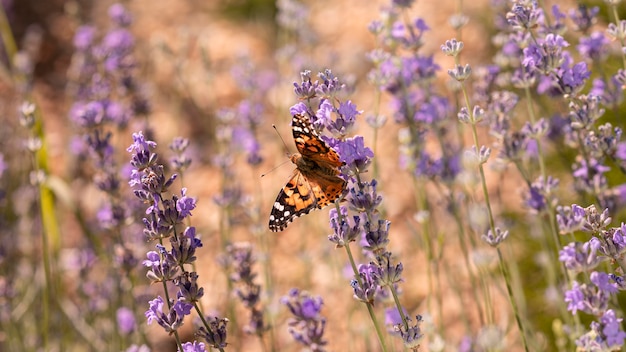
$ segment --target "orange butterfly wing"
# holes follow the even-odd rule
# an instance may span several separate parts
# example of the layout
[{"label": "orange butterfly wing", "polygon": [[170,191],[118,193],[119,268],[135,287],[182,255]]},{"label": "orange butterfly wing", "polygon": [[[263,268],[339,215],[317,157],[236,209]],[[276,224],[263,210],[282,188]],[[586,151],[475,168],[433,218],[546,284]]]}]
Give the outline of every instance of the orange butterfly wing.
[{"label": "orange butterfly wing", "polygon": [[293,136],[299,153],[291,156],[291,160],[297,167],[287,183],[279,193],[274,204],[270,215],[269,224],[270,230],[275,232],[284,230],[290,222],[302,215],[307,214],[314,209],[320,209],[332,203],[342,195],[345,189],[346,181],[339,177],[338,167],[342,165],[338,154],[325,143],[311,126],[308,116],[298,114],[293,116],[292,123]]}]

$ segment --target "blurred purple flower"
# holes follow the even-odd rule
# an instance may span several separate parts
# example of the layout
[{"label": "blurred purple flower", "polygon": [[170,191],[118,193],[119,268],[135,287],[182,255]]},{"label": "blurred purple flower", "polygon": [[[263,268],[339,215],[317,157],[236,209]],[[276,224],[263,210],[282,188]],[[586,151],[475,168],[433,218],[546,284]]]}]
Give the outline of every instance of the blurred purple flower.
[{"label": "blurred purple flower", "polygon": [[288,295],[281,298],[281,303],[287,306],[293,316],[288,323],[290,333],[294,339],[315,352],[325,352],[324,346],[328,343],[323,337],[326,320],[320,314],[323,303],[321,297],[314,297],[293,287],[289,292]]},{"label": "blurred purple flower", "polygon": [[617,317],[615,313],[611,308],[603,313],[598,322],[592,322],[590,331],[580,337],[576,342],[578,349],[588,351],[613,351],[621,349],[626,338],[626,333],[622,331],[621,322],[623,319]]},{"label": "blurred purple flower", "polygon": [[176,172],[181,173],[185,171],[190,165],[192,160],[191,159],[186,152],[189,145],[189,140],[185,138],[179,137],[175,137],[169,147],[175,154],[175,155],[169,159],[170,165]]},{"label": "blurred purple flower", "polygon": [[577,30],[583,32],[587,32],[590,27],[597,21],[597,16],[599,12],[599,7],[595,6],[591,8],[584,4],[579,4],[576,10],[572,8],[569,12],[569,17],[574,23]]},{"label": "blurred purple flower", "polygon": [[602,61],[607,58],[608,52],[608,44],[611,42],[605,36],[603,32],[596,31],[589,36],[580,38],[579,46],[577,44],[577,49],[580,54],[587,59],[592,60]]},{"label": "blurred purple flower", "polygon": [[522,31],[528,31],[535,27],[542,16],[541,10],[538,7],[536,1],[515,1],[511,10],[511,11],[506,14],[507,23],[515,30]]},{"label": "blurred purple flower", "polygon": [[259,305],[261,298],[261,286],[255,282],[257,275],[252,268],[256,260],[253,253],[253,248],[251,244],[246,242],[237,242],[227,246],[226,251],[226,258],[223,258],[223,264],[230,273],[229,278],[231,282],[235,284],[234,293],[250,312],[250,318],[245,329],[248,333],[255,334],[261,334],[268,329],[263,319],[263,312]]},{"label": "blurred purple flower", "polygon": [[609,275],[603,272],[593,271],[590,276],[590,281],[597,287],[601,290],[611,294],[617,293],[618,289],[614,283],[610,283],[610,279]]},{"label": "blurred purple flower", "polygon": [[116,4],[111,5],[108,10],[108,14],[111,20],[117,25],[121,27],[126,27],[132,24],[132,15],[126,10],[124,6],[118,3],[114,3]]},{"label": "blurred purple flower", "polygon": [[126,307],[121,307],[117,309],[116,315],[117,319],[117,323],[120,334],[124,335],[128,335],[136,329],[136,324],[135,317],[133,311]]},{"label": "blurred purple flower", "polygon": [[7,170],[8,170],[8,166],[5,160],[4,154],[0,153],[0,178],[2,178]]},{"label": "blurred purple flower", "polygon": [[565,292],[565,301],[568,305],[567,310],[574,314],[578,311],[582,311],[586,313],[595,315],[600,314],[606,310],[608,306],[609,293],[594,286],[583,284],[573,281],[571,289]]},{"label": "blurred purple flower", "polygon": [[92,26],[88,25],[83,25],[78,28],[74,36],[73,43],[76,48],[80,51],[86,51],[89,47],[93,45],[96,33],[96,29]]},{"label": "blurred purple flower", "polygon": [[182,344],[183,349],[182,352],[204,352],[206,351],[205,344],[201,342],[194,341],[192,342],[187,342]]},{"label": "blurred purple flower", "polygon": [[593,269],[606,258],[602,256],[598,256],[598,252],[600,245],[600,241],[594,237],[589,241],[584,243],[576,242],[572,242],[563,247],[559,252],[559,260],[564,264],[566,268],[574,273],[587,272]]}]

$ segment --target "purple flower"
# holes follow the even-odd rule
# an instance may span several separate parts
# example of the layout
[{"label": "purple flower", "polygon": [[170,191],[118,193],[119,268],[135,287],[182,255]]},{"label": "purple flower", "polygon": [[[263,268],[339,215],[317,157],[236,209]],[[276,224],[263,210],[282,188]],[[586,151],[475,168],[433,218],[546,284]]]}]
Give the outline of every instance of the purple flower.
[{"label": "purple flower", "polygon": [[187,227],[184,232],[182,236],[170,237],[170,240],[172,248],[171,254],[175,261],[180,265],[193,263],[196,259],[195,254],[196,249],[202,247],[203,245],[200,239],[196,237],[195,227]]},{"label": "purple flower", "polygon": [[557,222],[559,226],[559,230],[560,234],[572,233],[579,230],[583,227],[585,219],[586,214],[585,209],[575,204],[571,206],[564,207],[560,206],[556,209],[558,213],[556,216]]},{"label": "purple flower", "polygon": [[146,311],[145,315],[149,324],[156,322],[165,329],[165,332],[172,333],[182,326],[184,322],[183,320],[186,315],[189,315],[193,306],[191,304],[180,301],[176,301],[170,309],[167,308],[163,299],[159,295],[157,298],[149,302],[150,308]]},{"label": "purple flower", "polygon": [[626,339],[626,333],[621,330],[621,323],[623,319],[617,318],[613,310],[607,310],[600,319],[600,323],[602,335],[605,339],[606,344],[612,349],[621,347],[624,343],[624,339]]},{"label": "purple flower", "polygon": [[523,31],[527,31],[535,27],[539,20],[541,16],[540,8],[539,10],[535,1],[521,2],[521,1],[515,3],[512,8],[511,11],[506,14],[506,18],[509,25],[515,30]]},{"label": "purple flower", "polygon": [[588,70],[586,62],[579,62],[569,69],[569,65],[563,65],[561,68],[561,74],[560,78],[558,82],[560,90],[563,94],[577,94],[585,83],[586,79],[590,78],[591,72]]},{"label": "purple flower", "polygon": [[134,39],[131,33],[125,29],[119,28],[111,31],[106,34],[102,41],[102,45],[101,50],[106,54],[105,67],[109,72],[113,72],[120,68],[127,68],[128,62],[124,62],[121,60],[130,54],[134,46]]},{"label": "purple flower", "polygon": [[[363,112],[357,110],[356,105],[349,101],[346,102],[341,102],[339,107],[337,110],[338,117],[334,120],[330,119],[330,114],[324,119],[325,123],[324,124],[330,133],[334,136],[341,139],[345,138],[350,132],[354,126],[357,116]],[[324,100],[322,104],[323,107],[328,100]],[[317,113],[319,114],[322,109],[321,106]]]},{"label": "purple flower", "polygon": [[559,184],[559,180],[548,176],[545,182],[541,175],[536,181],[531,184],[528,195],[525,198],[526,205],[535,212],[543,212],[549,203],[551,207],[554,200],[554,193]]},{"label": "purple flower", "polygon": [[146,345],[136,345],[134,344],[132,345],[123,352],[151,352],[151,349]]},{"label": "purple flower", "polygon": [[209,346],[218,349],[227,347],[227,323],[230,321],[226,318],[221,318],[216,317],[212,318],[207,318],[209,325],[207,329],[204,325],[198,329],[197,336],[201,337],[207,342]]},{"label": "purple flower", "polygon": [[593,237],[590,241],[584,243],[576,242],[569,243],[559,251],[559,260],[564,263],[565,267],[575,273],[586,272],[593,269],[602,261],[607,258],[598,255],[598,250],[601,244],[597,238]]},{"label": "purple flower", "polygon": [[597,20],[597,16],[599,12],[599,7],[595,6],[590,8],[583,4],[579,4],[578,8],[575,10],[573,9],[569,11],[569,16],[575,24],[576,29],[582,32],[586,32]]},{"label": "purple flower", "polygon": [[[117,206],[113,205],[109,202],[105,202],[97,211],[96,217],[100,226],[105,229],[112,229],[122,224],[124,219],[125,219],[124,208]],[[102,190],[104,190],[104,187],[98,187]],[[107,189],[113,190],[112,187]]]},{"label": "purple flower", "polygon": [[93,128],[100,125],[105,122],[106,116],[105,111],[102,103],[98,101],[94,101],[84,104],[76,104],[71,108],[70,115],[71,119],[78,125],[82,127],[89,128]]},{"label": "purple flower", "polygon": [[132,134],[133,143],[127,148],[127,151],[133,153],[138,153],[144,151],[150,151],[150,149],[156,148],[157,144],[153,141],[147,140],[144,136],[142,131]]},{"label": "purple flower", "polygon": [[192,342],[187,342],[182,344],[183,349],[182,352],[204,352],[206,351],[205,344],[201,342],[194,341]]},{"label": "purple flower", "polygon": [[363,264],[359,266],[359,274],[360,280],[355,279],[351,280],[351,285],[354,291],[354,298],[360,301],[368,303],[373,304],[377,292],[379,288],[377,277],[375,274],[378,268],[372,264],[363,265]]},{"label": "purple flower", "polygon": [[[623,90],[626,85],[626,79],[621,79],[618,74],[611,76],[608,80],[597,78],[592,81],[592,87],[589,94],[599,97],[603,105],[609,108],[616,108],[623,102],[624,98]],[[624,83],[620,82],[620,80],[624,81]]]},{"label": "purple flower", "polygon": [[8,170],[8,166],[5,160],[4,154],[0,153],[0,178],[2,178],[7,170]]},{"label": "purple flower", "polygon": [[[385,325],[391,327],[403,323],[403,321],[399,311],[396,307],[390,307],[385,309]],[[402,308],[404,317],[408,316],[408,314],[407,310],[403,307]]]},{"label": "purple flower", "polygon": [[76,32],[73,41],[74,46],[80,51],[84,51],[88,49],[93,43],[96,32],[96,30],[93,26],[85,25],[79,27]]},{"label": "purple flower", "polygon": [[374,273],[376,280],[379,284],[381,286],[391,287],[399,282],[403,281],[401,275],[403,271],[403,264],[400,262],[395,265],[392,262],[392,253],[388,252],[384,252],[384,253],[376,255],[376,260],[375,264],[377,269]]},{"label": "purple flower", "polygon": [[612,351],[619,350],[623,345],[626,338],[626,333],[621,330],[621,318],[617,318],[614,311],[610,309],[603,313],[598,322],[591,322],[591,330],[575,341],[579,349],[587,351]]},{"label": "purple flower", "polygon": [[572,129],[576,130],[591,129],[593,123],[604,114],[604,110],[600,106],[600,99],[598,96],[590,95],[584,95],[578,97],[576,101],[570,102],[569,107],[570,111],[569,115]]},{"label": "purple flower", "polygon": [[531,45],[527,48],[523,50],[524,54],[524,59],[521,63],[527,67],[531,67],[545,74],[559,67],[564,59],[562,55],[563,49],[570,45],[563,37],[549,33],[539,46]]},{"label": "purple flower", "polygon": [[424,33],[430,29],[422,19],[418,18],[407,24],[403,22],[397,21],[392,24],[387,41],[397,45],[398,44],[408,49],[416,50],[423,45],[422,37]]},{"label": "purple flower", "polygon": [[[308,110],[308,109],[305,103],[300,102],[293,105],[290,109],[290,113],[292,116],[297,115],[311,115]],[[317,115],[312,115],[315,116]]]},{"label": "purple flower", "polygon": [[573,167],[572,175],[578,179],[576,180],[583,181],[587,184],[591,183],[601,175],[611,170],[608,166],[602,165],[598,160],[594,159],[589,160],[589,162],[583,159],[579,164],[574,164]]},{"label": "purple flower", "polygon": [[572,289],[565,292],[565,302],[568,304],[567,309],[574,314],[578,311],[582,311],[588,314],[592,314],[596,315],[602,313],[607,309],[609,297],[609,293],[600,289],[596,286],[592,286],[585,284],[581,284],[573,280]]},{"label": "purple flower", "polygon": [[294,288],[290,290],[289,294],[281,299],[281,302],[286,305],[292,314],[299,320],[316,320],[320,318],[321,309],[323,302],[321,297],[313,297]]},{"label": "purple flower", "polygon": [[180,268],[174,257],[161,245],[157,244],[156,246],[159,251],[160,252],[150,251],[146,254],[148,259],[143,261],[143,265],[148,268],[150,268],[146,276],[153,282],[163,282],[170,281],[175,278],[178,277]]},{"label": "purple flower", "polygon": [[197,302],[203,297],[204,293],[204,289],[198,285],[197,281],[198,277],[197,272],[186,272],[174,280],[174,282],[179,289],[177,293],[177,299],[185,302],[192,303]]},{"label": "purple flower", "polygon": [[609,278],[613,281],[616,287],[618,287],[619,290],[622,291],[626,290],[626,279],[622,276],[617,275],[610,273],[612,274],[608,274]]},{"label": "purple flower", "polygon": [[371,252],[375,255],[379,255],[386,251],[386,248],[389,242],[389,229],[391,222],[382,219],[377,221],[379,222],[372,225],[369,221],[365,223],[364,228],[364,238],[363,249]]},{"label": "purple flower", "polygon": [[582,230],[588,233],[596,234],[600,233],[605,230],[607,226],[611,223],[612,219],[609,215],[608,209],[604,209],[601,213],[596,210],[595,204],[585,208],[585,220],[583,224]]},{"label": "purple flower", "polygon": [[420,343],[424,336],[424,335],[421,331],[420,325],[423,320],[419,315],[415,317],[415,322],[412,326],[411,323],[412,319],[410,317],[406,317],[409,326],[406,326],[402,323],[397,324],[394,328],[397,333],[399,333],[403,341],[405,348],[413,350],[417,350],[420,346]]},{"label": "purple flower", "polygon": [[124,27],[129,26],[132,22],[132,16],[125,8],[122,4],[116,3],[111,5],[108,10],[108,14],[110,18],[113,22],[119,26]]},{"label": "purple flower", "polygon": [[342,247],[356,240],[361,232],[360,221],[360,217],[356,216],[353,217],[354,225],[351,225],[349,220],[347,217],[347,210],[345,206],[340,206],[341,214],[339,217],[336,209],[331,209],[329,213],[331,230],[333,228],[333,234],[329,235],[328,238],[331,242],[335,244],[337,248]]},{"label": "purple flower", "polygon": [[347,197],[349,202],[350,209],[359,212],[372,212],[379,206],[383,199],[377,192],[377,180],[373,180],[370,182],[363,182],[357,187],[353,187],[349,188],[349,193]]},{"label": "purple flower", "polygon": [[605,37],[604,33],[596,31],[592,33],[589,37],[583,37],[580,39],[580,43],[577,47],[578,52],[585,57],[591,60],[595,60],[600,61],[604,60],[608,54],[608,48],[609,40]]},{"label": "purple flower", "polygon": [[314,297],[293,287],[289,292],[288,295],[281,298],[281,303],[287,306],[293,317],[289,322],[289,331],[293,338],[305,346],[309,347],[311,351],[321,352],[325,351],[324,347],[327,343],[323,337],[326,320],[320,314],[323,303],[321,297]]},{"label": "purple flower", "polygon": [[[311,119],[311,123],[315,129],[317,133],[321,134],[324,129],[324,127],[329,126],[332,121],[332,114],[336,111],[332,103],[327,99],[321,99],[317,112],[313,115]],[[294,106],[289,110],[300,110]]]},{"label": "purple flower", "polygon": [[563,34],[567,29],[564,20],[566,19],[566,15],[560,11],[559,7],[555,4],[556,5],[552,5],[551,10],[554,20],[550,25],[544,23],[542,29],[541,27],[541,32],[554,33]]},{"label": "purple flower", "polygon": [[495,247],[499,246],[501,242],[502,242],[508,237],[509,231],[507,230],[502,231],[500,228],[496,227],[495,230],[495,235],[490,228],[486,234],[481,235],[481,239],[490,246]]},{"label": "purple flower", "polygon": [[311,71],[308,70],[301,73],[301,84],[294,82],[294,91],[297,96],[301,99],[311,99],[315,97],[319,86],[319,81],[311,82],[311,76],[310,78]]},{"label": "purple flower", "polygon": [[374,155],[372,150],[364,145],[364,138],[361,136],[356,136],[340,142],[337,149],[341,159],[346,165],[343,167],[344,173],[351,175],[357,174],[366,171]]},{"label": "purple flower", "polygon": [[222,263],[230,272],[229,278],[235,285],[234,293],[250,312],[250,318],[245,330],[253,334],[262,334],[267,328],[263,320],[263,311],[257,306],[261,299],[261,286],[255,282],[256,274],[252,269],[255,262],[252,245],[246,242],[236,242],[226,247],[227,256],[222,258]]},{"label": "purple flower", "polygon": [[174,230],[171,226],[167,225],[157,217],[157,211],[153,211],[148,214],[149,218],[143,218],[144,226],[143,233],[147,241],[167,238],[171,236]]},{"label": "purple flower", "polygon": [[196,202],[194,198],[187,197],[186,194],[187,189],[182,187],[181,192],[182,197],[176,201],[176,208],[179,213],[179,216],[182,218],[190,217],[192,215],[191,212],[196,206]]},{"label": "purple flower", "polygon": [[595,285],[601,290],[606,292],[610,294],[617,293],[618,289],[614,283],[610,283],[610,276],[603,272],[599,272],[595,271],[590,274],[590,281]]},{"label": "purple flower", "polygon": [[175,154],[175,156],[171,157],[169,161],[172,168],[179,173],[181,173],[189,167],[191,163],[191,159],[186,153],[186,151],[189,146],[189,140],[181,137],[176,137],[169,146],[170,150],[172,150]]},{"label": "purple flower", "polygon": [[125,307],[121,307],[117,309],[116,315],[117,319],[117,324],[120,334],[125,335],[129,334],[136,329],[136,324],[135,317],[133,311]]}]

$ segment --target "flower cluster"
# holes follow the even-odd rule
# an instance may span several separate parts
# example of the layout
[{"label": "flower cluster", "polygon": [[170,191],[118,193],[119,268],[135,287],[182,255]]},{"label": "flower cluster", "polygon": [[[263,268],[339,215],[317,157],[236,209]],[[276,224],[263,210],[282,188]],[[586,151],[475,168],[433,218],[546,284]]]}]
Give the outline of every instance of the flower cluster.
[{"label": "flower cluster", "polygon": [[[183,225],[197,205],[195,199],[187,196],[186,188],[182,188],[180,197],[176,195],[168,197],[169,189],[176,178],[176,174],[167,177],[163,165],[159,163],[158,155],[152,151],[156,147],[156,143],[145,138],[141,131],[133,134],[133,143],[127,150],[131,155],[131,163],[132,169],[129,183],[136,197],[148,205],[143,222],[145,239],[158,242],[155,251],[149,251],[143,264],[148,270],[147,277],[154,283],[162,283],[166,299],[159,296],[150,302],[150,307],[145,314],[149,323],[156,322],[168,333],[177,335],[179,329],[184,323],[184,318],[190,314],[193,308],[201,313],[198,303],[204,294],[204,289],[197,284],[198,274],[192,269],[196,259],[196,250],[204,245],[197,236],[195,227]],[[204,338],[212,347],[221,348],[226,346],[225,322],[212,326],[203,319],[204,325],[197,335]],[[178,289],[175,299],[170,298],[168,283],[173,283]],[[212,335],[219,331],[221,338],[217,339]],[[163,244],[169,239],[169,246]],[[184,350],[181,345],[178,350]],[[192,347],[186,346],[187,350]],[[199,348],[197,344],[194,348]]]},{"label": "flower cluster", "polygon": [[324,352],[327,342],[323,337],[326,324],[326,319],[321,316],[321,311],[323,302],[321,297],[314,297],[307,293],[294,288],[285,296],[281,298],[281,303],[286,305],[293,317],[288,323],[289,327],[289,331],[293,338],[314,352]]},{"label": "flower cluster", "polygon": [[98,40],[98,31],[94,26],[86,25],[79,28],[74,37],[75,52],[69,74],[70,78],[70,91],[75,100],[70,108],[69,119],[82,131],[72,142],[72,151],[83,161],[90,161],[94,173],[93,180],[99,189],[109,195],[100,207],[98,214],[99,225],[104,229],[115,229],[120,227],[127,217],[131,216],[134,210],[129,208],[133,203],[120,202],[120,172],[116,163],[112,127],[124,128],[133,117],[145,115],[149,112],[148,104],[140,89],[140,84],[136,76],[136,60],[133,53],[134,47],[134,38],[129,30],[132,20],[130,13],[120,4],[113,4],[108,12],[112,26],[106,34]]},{"label": "flower cluster", "polygon": [[224,266],[230,271],[230,281],[236,285],[234,292],[246,309],[250,310],[250,317],[248,323],[244,328],[244,332],[260,336],[269,329],[264,322],[263,311],[260,306],[261,294],[261,286],[254,282],[257,275],[252,268],[254,264],[253,249],[249,243],[239,242],[227,246]]}]

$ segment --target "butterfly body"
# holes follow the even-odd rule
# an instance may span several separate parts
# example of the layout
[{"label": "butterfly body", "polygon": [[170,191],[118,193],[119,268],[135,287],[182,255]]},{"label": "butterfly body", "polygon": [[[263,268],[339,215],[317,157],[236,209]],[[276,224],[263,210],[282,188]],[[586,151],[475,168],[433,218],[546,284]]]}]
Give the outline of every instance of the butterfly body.
[{"label": "butterfly body", "polygon": [[339,175],[339,168],[342,164],[337,153],[321,140],[311,125],[308,116],[298,114],[293,116],[292,123],[292,128],[294,140],[299,153],[292,154],[289,159],[295,164],[296,168],[287,183],[279,193],[273,206],[270,216],[269,227],[271,231],[282,231],[295,218],[308,213],[314,209],[320,209],[328,205],[337,199],[343,194],[346,183]]}]

